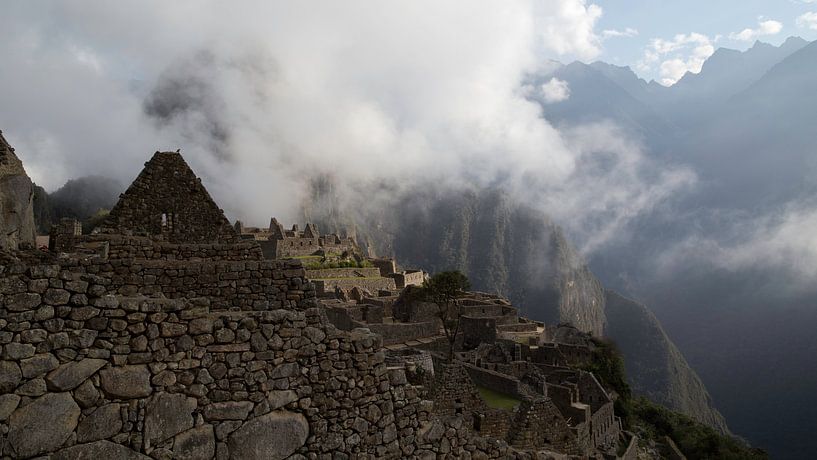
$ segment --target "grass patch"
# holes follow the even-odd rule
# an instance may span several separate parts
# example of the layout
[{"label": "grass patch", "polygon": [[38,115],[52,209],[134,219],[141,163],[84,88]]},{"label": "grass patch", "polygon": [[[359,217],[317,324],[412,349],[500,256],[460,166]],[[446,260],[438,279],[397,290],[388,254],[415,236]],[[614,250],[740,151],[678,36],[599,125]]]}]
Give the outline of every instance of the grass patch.
[{"label": "grass patch", "polygon": [[294,256],[286,258],[287,259],[302,260],[320,260],[324,257],[317,255],[304,255],[300,256]]},{"label": "grass patch", "polygon": [[521,401],[509,395],[503,394],[482,386],[476,386],[482,398],[490,408],[497,409],[513,410]]}]

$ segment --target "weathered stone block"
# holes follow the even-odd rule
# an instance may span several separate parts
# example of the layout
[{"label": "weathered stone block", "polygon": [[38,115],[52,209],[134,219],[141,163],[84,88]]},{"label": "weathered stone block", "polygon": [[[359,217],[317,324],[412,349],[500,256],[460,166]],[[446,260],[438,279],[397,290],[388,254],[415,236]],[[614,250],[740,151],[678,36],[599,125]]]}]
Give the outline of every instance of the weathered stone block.
[{"label": "weathered stone block", "polygon": [[94,406],[99,397],[99,393],[98,391],[90,380],[85,380],[85,382],[78,386],[74,392],[74,398],[81,407],[86,408]]},{"label": "weathered stone block", "polygon": [[40,396],[46,393],[47,389],[45,381],[41,378],[30,380],[21,386],[16,390],[16,393],[23,396],[36,397]]},{"label": "weathered stone block", "polygon": [[4,348],[4,355],[6,359],[17,360],[28,358],[34,356],[36,349],[34,345],[30,344],[13,342],[14,343],[8,343]]},{"label": "weathered stone block", "polygon": [[77,387],[95,373],[108,362],[102,359],[93,359],[89,358],[81,361],[70,362],[62,365],[48,374],[45,379],[49,388],[56,391],[61,391],[70,390]]},{"label": "weathered stone block", "polygon": [[296,392],[292,390],[275,390],[267,392],[267,400],[269,404],[271,411],[285,406],[290,403],[298,400],[298,396]]},{"label": "weathered stone block", "polygon": [[304,445],[309,434],[309,424],[303,415],[286,411],[276,411],[250,420],[229,436],[228,444],[230,457],[234,459],[260,459],[281,460],[293,454],[296,450]]},{"label": "weathered stone block", "polygon": [[6,307],[9,311],[16,312],[28,311],[39,306],[41,302],[41,295],[34,293],[20,293],[6,298]]},{"label": "weathered stone block", "polygon": [[212,403],[204,407],[203,412],[205,419],[209,421],[214,420],[245,420],[253,408],[253,403],[248,401],[231,401],[229,402]]},{"label": "weathered stone block", "polygon": [[13,394],[5,394],[0,396],[0,421],[6,420],[18,406],[21,399],[20,396]]},{"label": "weathered stone block", "polygon": [[130,399],[146,397],[150,395],[152,391],[150,383],[151,374],[146,365],[128,365],[128,366],[109,368],[100,372],[100,384],[104,393],[110,397],[121,399]]},{"label": "weathered stone block", "polygon": [[9,425],[8,440],[19,458],[25,458],[52,451],[61,446],[68,438],[76,427],[80,413],[80,409],[68,392],[62,393],[49,393],[18,409],[9,417]]},{"label": "weathered stone block", "polygon": [[82,444],[60,450],[50,457],[51,460],[101,460],[106,459],[129,460],[152,460],[151,458],[141,454],[125,446],[108,441],[103,440],[86,444]]},{"label": "weathered stone block", "polygon": [[77,441],[81,443],[99,440],[109,438],[117,434],[122,428],[122,422],[119,404],[108,404],[98,408],[92,413],[83,419],[77,428]]},{"label": "weathered stone block", "polygon": [[215,457],[215,441],[213,425],[203,425],[183,432],[175,436],[173,449],[174,459],[181,460],[209,460]]},{"label": "weathered stone block", "polygon": [[193,427],[194,422],[192,413],[197,407],[196,400],[180,394],[172,394],[164,392],[159,392],[151,398],[147,405],[146,410],[144,430],[144,441],[146,447],[156,445],[180,433]]},{"label": "weathered stone block", "polygon": [[14,391],[20,383],[22,378],[22,374],[20,368],[16,362],[8,361],[0,361],[0,393],[10,393]]}]

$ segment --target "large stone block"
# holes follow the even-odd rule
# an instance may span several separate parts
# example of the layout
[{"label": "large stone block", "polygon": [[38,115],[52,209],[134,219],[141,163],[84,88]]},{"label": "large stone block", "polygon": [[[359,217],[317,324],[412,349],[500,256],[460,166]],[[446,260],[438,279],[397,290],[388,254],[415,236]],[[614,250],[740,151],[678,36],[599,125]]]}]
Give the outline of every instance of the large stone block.
[{"label": "large stone block", "polygon": [[195,398],[189,398],[181,394],[172,394],[164,392],[159,392],[152,397],[148,403],[146,409],[144,436],[145,447],[153,446],[180,433],[193,427],[194,422],[192,413],[198,407]]},{"label": "large stone block", "polygon": [[48,452],[54,451],[66,441],[76,427],[80,413],[80,409],[68,392],[62,393],[50,393],[36,399],[29,404],[16,410],[9,419],[8,441],[19,458],[25,458]]},{"label": "large stone block", "polygon": [[91,359],[89,358],[64,364],[49,373],[46,377],[46,382],[50,390],[58,391],[62,391],[74,389],[81,384],[95,373],[108,362],[102,359]]},{"label": "large stone block", "polygon": [[129,366],[117,367],[106,369],[100,372],[100,384],[104,393],[112,398],[127,399],[132,399],[146,397],[150,395],[152,391],[150,380],[151,374],[146,365],[133,365]]},{"label": "large stone block", "polygon": [[56,357],[49,353],[45,353],[43,354],[39,354],[27,359],[22,360],[20,364],[23,376],[26,378],[32,378],[55,369],[59,366],[59,362]]},{"label": "large stone block", "polygon": [[20,396],[13,394],[5,394],[0,396],[0,422],[8,418],[18,406],[21,399]]},{"label": "large stone block", "polygon": [[181,460],[209,460],[215,457],[215,441],[213,425],[203,425],[183,432],[175,436],[173,449],[174,459]]},{"label": "large stone block", "polygon": [[14,391],[20,383],[22,378],[22,374],[20,368],[17,363],[10,361],[0,361],[0,393],[10,393]]},{"label": "large stone block", "polygon": [[81,443],[100,440],[112,437],[120,431],[123,425],[120,413],[120,404],[109,404],[100,407],[81,421],[77,429],[77,441]]},{"label": "large stone block", "polygon": [[103,460],[107,459],[126,460],[151,460],[150,458],[135,451],[125,446],[108,441],[103,440],[86,444],[82,444],[60,450],[51,456],[49,460]]},{"label": "large stone block", "polygon": [[288,457],[305,444],[309,431],[309,423],[303,415],[286,411],[275,411],[248,421],[240,428],[231,434],[228,443],[231,459],[252,459],[281,460]]},{"label": "large stone block", "polygon": [[203,414],[206,420],[245,420],[253,408],[253,403],[249,401],[242,401],[240,402],[232,401],[220,402],[210,404],[204,407]]}]

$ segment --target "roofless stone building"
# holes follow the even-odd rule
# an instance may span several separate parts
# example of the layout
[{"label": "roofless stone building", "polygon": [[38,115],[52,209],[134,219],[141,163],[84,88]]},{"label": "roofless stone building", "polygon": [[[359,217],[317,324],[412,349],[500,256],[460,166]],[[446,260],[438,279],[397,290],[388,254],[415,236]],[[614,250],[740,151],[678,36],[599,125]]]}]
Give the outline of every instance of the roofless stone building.
[{"label": "roofless stone building", "polygon": [[193,172],[180,154],[176,152],[156,152],[139,175],[121,197],[110,213],[103,226],[103,232],[149,236],[161,235],[165,241],[175,243],[193,243],[236,242],[239,238],[233,227],[213,200],[199,179]]}]

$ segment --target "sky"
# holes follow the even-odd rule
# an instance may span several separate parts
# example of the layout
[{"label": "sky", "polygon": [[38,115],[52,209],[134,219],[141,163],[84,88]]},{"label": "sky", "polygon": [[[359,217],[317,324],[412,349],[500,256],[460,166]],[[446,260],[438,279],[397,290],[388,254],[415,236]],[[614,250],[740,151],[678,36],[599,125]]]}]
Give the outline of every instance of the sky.
[{"label": "sky", "polygon": [[[545,120],[522,84],[526,77],[559,62],[605,60],[633,66],[643,75],[667,83],[722,44],[746,48],[761,30],[763,39],[780,42],[788,33],[814,37],[809,11],[817,11],[817,4],[780,3],[775,9],[744,1],[708,8],[721,14],[693,15],[702,9],[683,1],[657,8],[653,3],[574,0],[419,1],[385,5],[376,1],[244,1],[235,5],[217,1],[91,1],[74,3],[37,0],[6,4],[0,38],[0,128],[17,149],[34,181],[52,191],[72,178],[98,173],[129,183],[153,151],[180,149],[231,218],[262,226],[273,214],[292,221],[309,195],[308,180],[327,173],[337,178],[338,192],[356,203],[355,189],[378,180],[405,191],[426,180],[458,187],[502,187],[526,202],[535,203],[560,222],[575,221],[585,234],[601,240],[696,180],[694,174],[679,165],[660,164],[613,125],[553,126]],[[569,97],[569,89],[556,80],[541,88],[553,102]]]},{"label": "sky", "polygon": [[708,0],[596,0],[595,4],[602,9],[595,29],[602,39],[601,51],[597,59],[623,66],[629,66],[643,78],[670,85],[687,71],[697,72],[705,59],[720,47],[744,50],[752,46],[756,40],[778,45],[791,36],[799,36],[809,41],[817,39],[817,0],[742,0],[736,1]]}]

